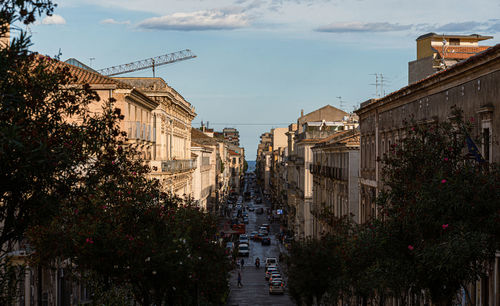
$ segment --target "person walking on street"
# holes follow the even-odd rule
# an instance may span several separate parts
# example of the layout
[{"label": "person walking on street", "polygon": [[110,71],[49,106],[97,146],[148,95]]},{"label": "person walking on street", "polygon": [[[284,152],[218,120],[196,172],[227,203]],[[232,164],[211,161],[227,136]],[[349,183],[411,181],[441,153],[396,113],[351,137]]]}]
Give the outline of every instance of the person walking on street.
[{"label": "person walking on street", "polygon": [[238,270],[238,281],[237,285],[239,288],[243,286],[241,282],[241,274]]},{"label": "person walking on street", "polygon": [[241,269],[243,269],[244,265],[244,259],[242,258],[240,262],[241,266]]}]

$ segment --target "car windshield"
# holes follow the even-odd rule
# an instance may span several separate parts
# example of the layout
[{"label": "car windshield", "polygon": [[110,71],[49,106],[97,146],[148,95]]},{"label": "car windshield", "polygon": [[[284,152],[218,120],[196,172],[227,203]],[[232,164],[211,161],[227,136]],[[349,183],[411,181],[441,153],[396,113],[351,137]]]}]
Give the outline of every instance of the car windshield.
[{"label": "car windshield", "polygon": [[240,246],[239,249],[242,250],[248,250],[248,246],[246,245],[242,245],[244,246]]}]

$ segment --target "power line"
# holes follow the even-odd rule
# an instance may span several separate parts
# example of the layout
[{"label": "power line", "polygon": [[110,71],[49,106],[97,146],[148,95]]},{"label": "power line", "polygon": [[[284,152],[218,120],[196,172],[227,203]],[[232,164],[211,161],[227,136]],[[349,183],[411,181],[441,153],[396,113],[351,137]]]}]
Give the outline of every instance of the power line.
[{"label": "power line", "polygon": [[285,125],[289,125],[292,123],[218,123],[210,122],[210,125],[217,125],[236,126],[272,126]]}]

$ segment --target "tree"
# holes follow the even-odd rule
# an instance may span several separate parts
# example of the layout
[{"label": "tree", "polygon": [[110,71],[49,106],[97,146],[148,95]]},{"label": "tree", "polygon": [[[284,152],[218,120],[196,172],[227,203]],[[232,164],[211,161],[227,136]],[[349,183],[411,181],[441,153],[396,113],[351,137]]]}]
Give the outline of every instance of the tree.
[{"label": "tree", "polygon": [[[32,265],[75,267],[75,275],[85,281],[92,277],[94,288],[106,288],[112,295],[101,291],[103,304],[118,303],[123,292],[132,291],[135,299],[145,305],[161,300],[176,305],[183,296],[190,296],[190,303],[219,304],[227,291],[227,266],[223,248],[215,243],[216,224],[211,217],[163,192],[159,182],[148,179],[149,169],[132,148],[124,144],[125,134],[119,130],[118,123],[123,117],[113,104],[113,100],[107,101],[102,113],[96,114],[89,112],[88,106],[100,99],[88,85],[79,85],[66,67],[55,60],[28,51],[29,37],[20,31],[19,39],[14,39],[9,48],[0,49],[0,174],[0,225],[1,263],[7,265],[0,275],[0,304],[10,304],[17,285],[6,256],[19,243],[29,243],[36,250],[32,257]],[[13,1],[2,1],[0,20],[2,34],[8,29],[3,25],[18,21],[31,24],[37,15],[51,14],[55,6],[49,1],[39,0]]]},{"label": "tree", "polygon": [[[77,184],[81,166],[85,164],[94,151],[99,148],[100,132],[91,126],[87,126],[91,116],[86,106],[97,98],[96,94],[87,87],[68,87],[73,81],[67,70],[61,67],[54,67],[52,59],[27,51],[30,44],[30,38],[15,26],[19,21],[27,25],[33,23],[37,16],[52,14],[55,6],[50,0],[5,0],[0,3],[0,37],[14,31],[19,33],[9,46],[0,46],[0,142],[0,204],[0,260],[3,267],[0,274],[0,283],[16,285],[10,265],[10,252],[15,249],[18,243],[24,244],[25,231],[30,225],[42,223],[50,219],[51,215],[58,210],[60,199],[65,197],[71,185]],[[0,297],[12,298],[10,291],[3,284],[0,288]],[[67,119],[76,116],[84,119],[81,126],[75,126]]]},{"label": "tree", "polygon": [[[498,165],[492,165],[471,159],[471,153],[465,149],[470,140],[469,134],[472,124],[464,122],[460,111],[454,110],[454,119],[448,122],[432,124],[427,126],[413,125],[408,128],[406,138],[391,148],[391,152],[382,158],[384,185],[388,187],[378,195],[377,202],[384,216],[383,229],[387,234],[392,250],[390,260],[402,266],[412,266],[415,270],[410,274],[403,270],[391,277],[410,279],[414,287],[428,290],[434,302],[439,305],[446,305],[450,304],[454,294],[468,283],[476,280],[485,273],[485,267],[498,249],[500,202],[500,173]],[[479,159],[475,152],[473,156]]]},{"label": "tree", "polygon": [[216,221],[211,215],[205,214],[190,204],[163,192],[159,182],[148,178],[150,170],[132,147],[124,145],[124,138],[119,136],[118,119],[122,116],[110,101],[103,110],[103,116],[110,124],[105,126],[107,136],[100,151],[95,154],[92,164],[87,165],[85,175],[78,186],[74,186],[68,198],[62,203],[58,214],[54,216],[49,224],[34,226],[29,230],[29,236],[36,250],[35,258],[37,263],[50,267],[56,265],[58,261],[69,259],[76,272],[81,275],[89,273],[96,275],[102,286],[114,293],[129,287],[134,299],[143,305],[160,304],[177,304],[182,302],[212,304],[220,304],[226,293],[229,267],[222,247],[216,241]]}]

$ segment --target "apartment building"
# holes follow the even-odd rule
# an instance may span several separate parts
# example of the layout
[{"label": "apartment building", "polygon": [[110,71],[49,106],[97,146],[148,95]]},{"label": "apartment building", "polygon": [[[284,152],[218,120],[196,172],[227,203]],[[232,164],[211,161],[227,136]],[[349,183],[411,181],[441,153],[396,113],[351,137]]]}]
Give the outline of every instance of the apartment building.
[{"label": "apartment building", "polygon": [[359,222],[359,161],[360,151],[359,147],[360,134],[358,128],[339,132],[321,140],[314,146],[311,149],[313,153],[313,161],[310,167],[313,175],[313,198],[312,202],[313,228],[313,234],[314,238],[320,238],[322,234],[330,232],[330,225],[333,217],[340,218],[338,217],[349,216],[354,222]]},{"label": "apartment building", "polygon": [[[376,195],[382,187],[380,174],[381,166],[378,160],[389,148],[392,144],[405,137],[404,122],[413,116],[416,121],[422,123],[429,123],[447,120],[450,115],[452,107],[457,107],[464,111],[464,117],[474,122],[472,136],[481,139],[478,147],[484,159],[490,162],[500,162],[500,144],[498,143],[500,127],[500,53],[500,43],[482,52],[456,64],[442,71],[400,89],[382,98],[365,101],[356,112],[359,116],[360,124],[360,142],[361,150],[360,173],[360,223],[377,216],[378,211],[374,202]],[[477,305],[500,305],[500,252],[496,257],[488,272],[488,276],[475,284],[474,297]]]},{"label": "apartment building", "polygon": [[[157,105],[149,115],[145,115],[132,105],[126,105],[125,112],[125,123],[129,141],[143,147],[141,131],[147,137],[154,139],[154,144],[145,159],[150,161],[151,165],[157,170],[152,172],[151,176],[161,181],[165,189],[181,197],[191,196],[191,176],[195,168],[195,162],[191,157],[191,123],[196,114],[193,106],[161,78],[114,78],[112,79],[127,84],[134,89],[139,90],[151,100],[155,101]],[[150,125],[138,126],[140,116],[146,116],[150,116]]]},{"label": "apartment building", "polygon": [[191,151],[196,161],[196,168],[192,176],[193,191],[192,196],[195,203],[206,212],[215,212],[217,205],[215,197],[217,169],[217,158],[218,142],[213,138],[206,135],[198,129],[192,128],[191,131]]},{"label": "apartment building", "polygon": [[320,140],[340,131],[356,128],[358,123],[353,116],[341,110],[329,105],[327,105],[319,109],[305,115],[301,111],[301,115],[297,120],[297,129],[293,136],[293,154],[288,156],[289,192],[287,200],[290,213],[290,229],[294,231],[296,239],[301,239],[313,236],[313,217],[312,212],[313,196],[312,192],[313,188],[313,178],[310,165],[312,165],[313,160],[312,147],[316,145]]},{"label": "apartment building", "polygon": [[[152,173],[152,177],[160,180],[166,189],[180,196],[189,195],[190,191],[191,174],[195,166],[194,162],[190,158],[190,133],[187,138],[185,133],[190,131],[190,124],[195,115],[193,107],[161,79],[157,78],[150,79],[146,78],[137,79],[111,78],[99,74],[93,71],[58,61],[55,65],[67,67],[72,75],[76,78],[75,85],[88,84],[99,96],[101,102],[92,103],[89,107],[92,112],[101,112],[103,103],[111,98],[115,99],[114,106],[122,111],[124,118],[119,124],[121,129],[127,133],[127,143],[137,149],[143,159],[152,166],[157,166],[157,170]],[[40,270],[30,267],[26,268],[25,279],[21,280],[19,295],[23,305],[64,305],[90,303],[92,296],[83,284],[75,283],[62,265],[55,269],[44,269]],[[26,246],[20,246],[18,250],[11,253],[13,262],[22,263],[31,250]]]},{"label": "apartment building", "polygon": [[451,66],[491,47],[489,46],[480,46],[479,42],[493,38],[492,36],[484,36],[476,34],[466,35],[452,35],[431,33],[427,33],[416,38],[417,45],[417,59],[408,63],[408,84],[413,83]]},{"label": "apartment building", "polygon": [[238,146],[240,145],[239,140],[239,131],[235,128],[224,128],[222,132],[224,139],[226,142],[236,146]]}]

